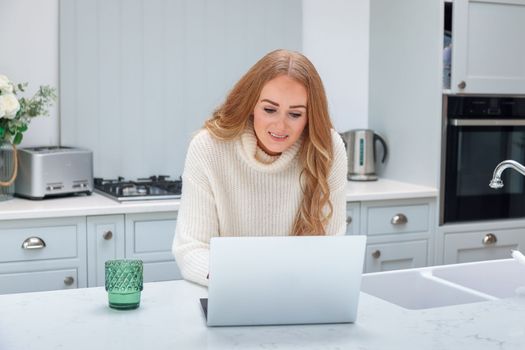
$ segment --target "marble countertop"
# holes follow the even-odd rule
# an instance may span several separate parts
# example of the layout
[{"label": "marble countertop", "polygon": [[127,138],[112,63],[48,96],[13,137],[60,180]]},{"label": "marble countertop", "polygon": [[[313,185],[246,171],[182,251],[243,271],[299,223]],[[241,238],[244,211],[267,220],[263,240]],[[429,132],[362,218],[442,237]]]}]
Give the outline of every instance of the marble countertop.
[{"label": "marble countertop", "polygon": [[348,181],[347,186],[347,201],[361,201],[384,200],[392,200],[418,198],[422,198],[437,197],[438,191],[436,188],[418,185],[386,179],[380,179],[377,181]]},{"label": "marble countertop", "polygon": [[[124,202],[120,203],[94,192],[91,196],[78,196],[37,200],[30,200],[19,198],[14,198],[0,203],[0,220],[10,220],[61,217],[118,214],[175,211],[179,208],[180,200],[156,200]],[[422,186],[384,179],[376,181],[366,182],[347,182],[347,201],[389,200],[394,199],[436,197],[438,192],[436,188]]]},{"label": "marble countertop", "polygon": [[145,283],[140,309],[128,311],[117,311],[107,307],[107,295],[103,288],[88,288],[59,291],[4,295],[0,295],[0,350],[97,349],[128,350],[153,348],[160,349],[376,349],[522,349],[525,345],[525,297],[519,297],[423,310],[407,310],[361,292],[357,321],[353,324],[342,324],[207,328],[198,298],[207,296],[207,289],[184,281]]}]

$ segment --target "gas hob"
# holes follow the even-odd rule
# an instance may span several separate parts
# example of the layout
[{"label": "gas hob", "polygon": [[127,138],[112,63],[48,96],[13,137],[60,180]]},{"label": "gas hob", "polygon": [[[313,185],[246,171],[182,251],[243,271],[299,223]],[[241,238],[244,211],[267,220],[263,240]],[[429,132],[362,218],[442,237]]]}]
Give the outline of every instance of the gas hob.
[{"label": "gas hob", "polygon": [[155,175],[147,178],[141,178],[131,181],[121,177],[113,179],[94,178],[94,182],[95,192],[99,193],[112,199],[119,201],[133,201],[167,199],[179,199],[181,196],[182,184],[182,180],[170,180],[168,175]]}]

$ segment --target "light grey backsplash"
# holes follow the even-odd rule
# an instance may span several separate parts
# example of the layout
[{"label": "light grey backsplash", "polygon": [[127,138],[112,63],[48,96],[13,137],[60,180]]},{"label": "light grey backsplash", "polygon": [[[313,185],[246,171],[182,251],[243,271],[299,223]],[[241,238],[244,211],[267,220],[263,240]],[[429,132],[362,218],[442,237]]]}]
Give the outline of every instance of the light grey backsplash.
[{"label": "light grey backsplash", "polygon": [[113,178],[120,175],[129,178],[143,177],[155,174],[166,174],[176,178],[182,173],[187,146],[192,135],[211,114],[214,108],[221,103],[226,94],[245,71],[267,52],[277,48],[286,48],[300,51],[302,39],[302,0],[279,1],[235,0],[61,0],[60,5],[60,84],[61,144],[86,147],[94,151],[94,176]]}]

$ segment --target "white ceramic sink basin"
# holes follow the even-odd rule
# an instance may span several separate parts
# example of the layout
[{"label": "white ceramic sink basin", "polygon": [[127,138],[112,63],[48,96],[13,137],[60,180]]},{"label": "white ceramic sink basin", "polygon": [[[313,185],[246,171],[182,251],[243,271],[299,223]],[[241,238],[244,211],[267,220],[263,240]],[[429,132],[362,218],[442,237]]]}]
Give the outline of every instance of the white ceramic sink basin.
[{"label": "white ceramic sink basin", "polygon": [[366,293],[408,309],[423,309],[485,301],[514,296],[519,288],[525,291],[525,267],[510,259],[461,264],[438,266],[416,269],[372,273],[363,275],[361,290]]},{"label": "white ceramic sink basin", "polygon": [[408,309],[422,309],[445,306],[477,302],[491,300],[495,299],[460,286],[453,285],[444,280],[433,277],[431,273],[427,270],[413,269],[415,270],[401,270],[363,275],[361,289],[365,293],[373,295],[379,298]]},{"label": "white ceramic sink basin", "polygon": [[520,264],[512,259],[506,259],[502,260],[497,260],[438,267],[434,268],[432,272],[433,276],[443,279],[462,286],[499,298],[506,298],[514,296],[519,292],[525,291],[525,266]]}]

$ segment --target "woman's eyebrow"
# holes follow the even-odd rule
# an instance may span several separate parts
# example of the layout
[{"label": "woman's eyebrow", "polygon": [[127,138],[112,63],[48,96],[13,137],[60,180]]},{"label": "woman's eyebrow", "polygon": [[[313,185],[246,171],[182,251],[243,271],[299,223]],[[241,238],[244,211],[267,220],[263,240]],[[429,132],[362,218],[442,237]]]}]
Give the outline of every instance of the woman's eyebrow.
[{"label": "woman's eyebrow", "polygon": [[281,106],[276,102],[272,101],[268,99],[262,99],[261,102],[267,102],[274,105],[278,107]]},{"label": "woman's eyebrow", "polygon": [[[276,102],[272,101],[268,99],[262,99],[261,102],[267,102],[274,105],[278,107],[281,106]],[[306,106],[304,105],[292,105],[288,107],[291,108],[302,108],[306,109]]]}]

